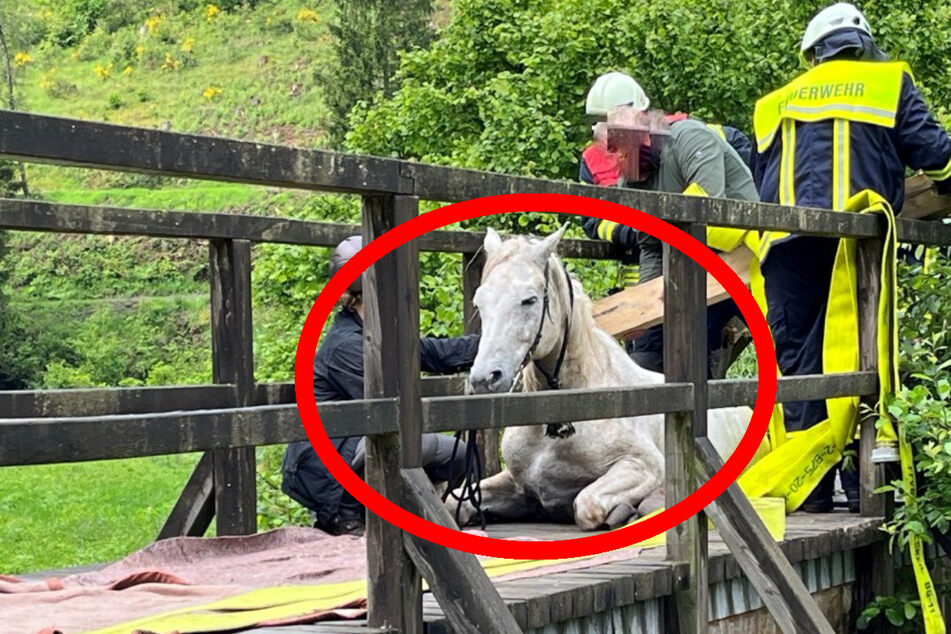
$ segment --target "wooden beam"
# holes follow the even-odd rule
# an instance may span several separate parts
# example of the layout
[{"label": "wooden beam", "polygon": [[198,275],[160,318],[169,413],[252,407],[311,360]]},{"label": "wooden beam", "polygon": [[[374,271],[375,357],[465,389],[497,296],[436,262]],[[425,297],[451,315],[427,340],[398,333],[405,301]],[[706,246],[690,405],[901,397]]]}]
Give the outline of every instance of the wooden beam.
[{"label": "wooden beam", "polygon": [[[0,419],[0,466],[73,462],[186,453],[232,447],[253,447],[306,440],[296,404],[200,411],[69,418]],[[377,399],[368,401],[321,403],[320,411],[325,430],[332,437],[364,432],[369,434],[397,431],[396,420],[398,410],[395,399]]]},{"label": "wooden beam", "polygon": [[[597,325],[613,337],[622,338],[664,322],[664,278],[657,278],[626,289],[597,301],[593,305],[593,314]],[[749,267],[753,254],[750,250],[742,246],[730,253],[719,256],[749,287],[750,277]],[[708,273],[706,277],[705,302],[707,306],[729,299],[729,295],[714,277]]]},{"label": "wooden beam", "polygon": [[[703,269],[686,255],[663,243],[663,272],[665,313],[669,318],[664,328],[664,369],[666,382],[688,382],[692,384],[693,392],[689,410],[669,413],[665,416],[665,486],[666,508],[670,508],[684,499],[694,490],[697,479],[694,455],[694,438],[707,436],[707,367],[705,277]],[[702,511],[667,532],[666,550],[668,560],[687,562],[689,572],[688,588],[676,587],[673,592],[673,603],[676,607],[676,622],[668,621],[668,631],[679,631],[683,634],[705,632],[708,627],[708,546],[706,517]],[[694,224],[684,227],[685,232],[705,243],[706,225]]]},{"label": "wooden beam", "polygon": [[[868,395],[877,394],[878,377],[874,372],[865,371],[854,373],[804,375],[779,378],[777,382],[777,403],[822,399],[848,395]],[[709,382],[709,408],[716,408],[740,405],[754,406],[758,388],[758,379],[751,379],[734,379],[714,380]]]},{"label": "wooden beam", "polygon": [[[473,303],[475,293],[481,283],[482,272],[485,260],[484,254],[480,251],[474,254],[464,254],[462,280],[464,329],[466,334],[481,334],[481,319]],[[476,432],[476,440],[478,447],[479,456],[482,466],[482,477],[488,477],[501,472],[500,448],[500,432],[496,429],[483,429]]]},{"label": "wooden beam", "polygon": [[402,161],[304,149],[223,138],[124,126],[3,110],[0,114],[0,156],[38,162],[145,173],[167,176],[238,182],[261,185],[356,193],[373,192],[412,193],[413,182],[401,174]]},{"label": "wooden beam", "polygon": [[[253,404],[253,331],[251,311],[251,247],[247,240],[212,240],[209,245],[211,300],[213,378],[215,382],[235,385],[237,407],[247,407]],[[250,534],[256,533],[256,471],[255,450],[252,445],[230,449],[218,449],[213,452],[216,531],[219,536]]]},{"label": "wooden beam", "polygon": [[548,391],[516,394],[493,394],[428,398],[423,400],[424,430],[428,432],[464,429],[498,429],[503,427],[562,422],[574,422],[685,410],[690,407],[692,389],[690,385],[681,383],[625,388],[608,388]]},{"label": "wooden beam", "polygon": [[128,388],[93,388],[46,390],[22,390],[0,391],[0,416],[6,418],[75,417],[226,408],[236,406],[234,385],[197,385],[193,386],[183,386]]},{"label": "wooden beam", "polygon": [[[798,575],[755,512],[750,502],[735,482],[706,509],[719,533],[744,573],[754,586],[779,627],[786,634],[834,634],[833,630]],[[707,437],[695,440],[698,478],[694,483],[699,486],[711,478],[722,466],[721,459]]]},{"label": "wooden beam", "polygon": [[951,196],[938,194],[934,182],[923,173],[919,172],[905,181],[905,197],[903,207],[900,214],[902,218],[929,220],[939,219],[951,215]]},{"label": "wooden beam", "polygon": [[[515,634],[523,632],[474,555],[438,545],[404,532],[403,546],[427,581],[455,632],[462,634]],[[454,529],[454,521],[440,501],[423,469],[404,469],[401,474],[407,510],[429,521]]]},{"label": "wooden beam", "polygon": [[[865,239],[856,244],[856,268],[859,329],[860,368],[877,376],[878,366],[878,312],[881,287],[881,270],[883,241],[879,239]],[[875,490],[887,483],[886,465],[873,463],[871,457],[876,445],[876,415],[879,396],[877,379],[876,391],[861,398],[860,417],[860,439],[857,459],[860,490],[860,511],[863,516],[890,519],[894,510],[894,497],[890,494],[876,494]],[[895,590],[895,568],[890,550],[885,542],[865,547],[856,559],[855,610],[857,614],[876,597],[893,595]],[[880,622],[872,632],[886,632],[886,626]]]},{"label": "wooden beam", "polygon": [[[419,353],[418,252],[415,243],[411,241],[385,256],[366,271],[363,278],[365,398],[397,396],[399,432],[366,437],[366,482],[382,495],[399,504],[402,499],[401,467],[420,467],[422,429],[419,380],[420,366]],[[401,530],[368,511],[367,520],[368,621],[370,627],[393,627],[406,634],[422,633],[421,576],[403,549],[393,546],[402,542]],[[419,202],[414,198],[387,196],[368,196],[363,199],[364,244],[368,243],[398,225],[416,216]]]},{"label": "wooden beam", "polygon": [[[7,229],[85,234],[146,236],[168,238],[219,239],[241,239],[256,242],[291,244],[305,246],[333,247],[348,236],[360,234],[361,226],[292,219],[283,217],[224,213],[121,208],[65,204],[31,200],[0,198],[0,228]],[[415,240],[423,251],[476,253],[480,248],[485,234],[479,232],[457,231],[436,231],[427,233]],[[588,240],[566,240],[559,244],[559,254],[565,257],[600,259],[618,257],[615,248],[603,242]]]},{"label": "wooden beam", "polygon": [[214,516],[215,507],[214,500],[214,463],[211,452],[202,455],[156,539],[160,540],[180,536],[204,536]]}]

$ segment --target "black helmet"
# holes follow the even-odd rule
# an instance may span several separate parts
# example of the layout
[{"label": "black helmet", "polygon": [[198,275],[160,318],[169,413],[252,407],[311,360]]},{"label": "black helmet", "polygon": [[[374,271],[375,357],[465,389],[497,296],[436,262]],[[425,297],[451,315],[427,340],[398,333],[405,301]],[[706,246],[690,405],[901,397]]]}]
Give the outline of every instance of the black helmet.
[{"label": "black helmet", "polygon": [[[355,254],[362,249],[363,245],[362,235],[355,235],[347,238],[337,245],[330,256],[329,271],[331,277],[337,273],[346,263]],[[358,293],[362,293],[362,275],[356,278],[348,288],[351,292]]]}]

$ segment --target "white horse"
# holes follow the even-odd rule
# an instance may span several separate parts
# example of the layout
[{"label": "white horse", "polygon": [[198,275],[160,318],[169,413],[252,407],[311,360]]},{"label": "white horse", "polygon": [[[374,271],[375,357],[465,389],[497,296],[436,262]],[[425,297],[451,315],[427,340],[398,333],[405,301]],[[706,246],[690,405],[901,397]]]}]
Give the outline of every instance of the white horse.
[{"label": "white horse", "polygon": [[[664,376],[638,367],[612,337],[597,327],[592,316],[591,305],[580,284],[570,278],[555,253],[565,227],[542,241],[516,237],[503,242],[495,231],[489,228],[484,241],[486,260],[481,284],[473,298],[482,320],[482,338],[468,381],[475,393],[509,392],[521,373],[524,391],[552,388],[600,388],[661,384]],[[583,422],[576,425],[541,425],[510,427],[504,431],[501,448],[506,470],[481,481],[482,509],[490,518],[504,520],[546,519],[573,522],[583,530],[618,526],[635,516],[662,506],[665,467],[663,414]],[[752,411],[744,406],[709,411],[708,426],[710,440],[724,459],[732,453],[748,426]],[[469,522],[476,510],[466,501],[458,515],[461,526]]]}]

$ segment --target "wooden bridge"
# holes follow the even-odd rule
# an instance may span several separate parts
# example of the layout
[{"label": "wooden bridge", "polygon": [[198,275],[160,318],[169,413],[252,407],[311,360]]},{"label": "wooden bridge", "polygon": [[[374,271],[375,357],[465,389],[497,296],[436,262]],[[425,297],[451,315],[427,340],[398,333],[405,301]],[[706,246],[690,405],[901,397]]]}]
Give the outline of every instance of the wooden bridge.
[{"label": "wooden bridge", "polygon": [[[272,632],[352,632],[385,629],[403,632],[675,632],[833,632],[849,626],[869,598],[892,589],[894,565],[879,527],[890,511],[888,498],[872,493],[884,480],[882,468],[862,460],[861,514],[791,515],[785,541],[775,544],[735,483],[702,513],[667,533],[667,546],[629,560],[533,580],[491,583],[473,556],[423,541],[369,515],[368,524],[369,615],[366,622],[276,629]],[[255,446],[305,440],[291,384],[261,384],[254,379],[250,275],[252,245],[263,242],[329,247],[362,228],[276,217],[95,207],[0,199],[0,229],[165,237],[209,242],[214,386],[0,392],[0,466],[110,459],[204,451],[159,537],[202,534],[214,519],[219,536],[256,531]],[[467,430],[665,412],[668,506],[683,498],[721,466],[705,434],[706,408],[754,404],[756,380],[707,381],[704,358],[704,276],[693,261],[674,250],[666,250],[666,385],[647,387],[464,397],[459,379],[418,379],[418,293],[398,295],[396,289],[418,289],[417,250],[463,253],[467,324],[479,271],[480,234],[439,230],[401,247],[367,270],[364,287],[369,310],[366,322],[366,401],[321,404],[320,413],[328,435],[368,435],[367,482],[391,500],[429,520],[451,524],[420,468],[420,438],[423,431]],[[369,241],[417,214],[419,199],[452,202],[502,193],[565,193],[603,199],[644,210],[703,240],[705,224],[858,238],[862,372],[779,379],[780,402],[857,395],[873,404],[877,390],[875,318],[882,225],[874,216],[581,185],[406,162],[0,111],[0,156],[26,161],[360,195],[363,200],[363,235]],[[902,219],[898,224],[901,241],[931,245],[951,245],[951,226]],[[607,244],[567,240],[559,247],[562,257],[610,258],[616,255]],[[874,444],[874,421],[862,422],[861,454],[867,459]],[[536,526],[490,526],[490,535],[504,537],[539,530]],[[543,536],[563,537],[574,528],[549,526]],[[718,530],[707,535],[707,513]],[[434,591],[423,596],[421,575]]]}]

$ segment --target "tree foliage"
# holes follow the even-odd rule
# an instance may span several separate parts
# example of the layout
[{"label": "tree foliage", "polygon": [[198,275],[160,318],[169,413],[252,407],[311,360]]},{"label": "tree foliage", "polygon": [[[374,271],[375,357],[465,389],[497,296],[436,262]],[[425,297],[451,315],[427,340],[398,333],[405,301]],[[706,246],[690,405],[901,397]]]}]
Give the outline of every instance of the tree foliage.
[{"label": "tree foliage", "polygon": [[[740,4],[719,0],[661,0],[634,6],[621,0],[461,0],[454,5],[453,19],[429,49],[405,54],[396,77],[401,86],[391,97],[379,92],[372,103],[359,104],[351,113],[347,147],[356,151],[537,176],[577,178],[577,156],[591,135],[583,117],[584,95],[597,74],[615,69],[629,72],[641,82],[656,108],[683,112],[750,131],[754,101],[799,73],[798,42],[807,21],[822,3],[787,0],[754,0]],[[895,58],[909,61],[934,104],[951,104],[951,77],[947,73],[947,61],[951,56],[951,9],[944,1],[902,2],[871,1],[863,4],[881,46]]]},{"label": "tree foliage", "polygon": [[335,40],[336,63],[324,73],[327,104],[330,111],[329,131],[333,140],[340,143],[346,129],[346,116],[358,100],[371,98],[377,91],[388,98],[399,84],[394,75],[399,62],[398,55],[399,51],[428,46],[432,36],[429,20],[432,10],[432,0],[408,0],[404,2],[390,2],[386,0],[338,0],[336,21],[329,27]]}]

